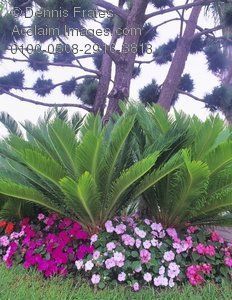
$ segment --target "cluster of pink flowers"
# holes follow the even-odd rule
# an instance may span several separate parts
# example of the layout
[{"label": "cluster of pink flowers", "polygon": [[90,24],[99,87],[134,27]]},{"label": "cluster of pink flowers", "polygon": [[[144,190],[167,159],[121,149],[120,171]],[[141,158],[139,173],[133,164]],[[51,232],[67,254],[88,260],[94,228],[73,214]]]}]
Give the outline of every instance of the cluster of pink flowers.
[{"label": "cluster of pink flowers", "polygon": [[194,286],[202,284],[209,279],[219,281],[225,277],[232,278],[232,245],[227,243],[215,232],[209,232],[203,229],[192,226],[188,227],[186,231],[180,234],[173,228],[165,228],[160,224],[147,219],[142,220],[136,215],[129,217],[117,217],[105,223],[105,229],[98,234],[90,236],[84,231],[79,223],[67,218],[61,218],[55,214],[47,216],[41,213],[33,222],[27,218],[23,219],[18,227],[18,231],[3,231],[4,235],[0,236],[0,258],[10,268],[14,262],[22,263],[25,269],[33,267],[48,277],[55,275],[66,275],[77,271],[89,280],[96,287],[102,288],[116,283],[130,285],[134,291],[139,291],[143,286],[164,287],[173,287],[177,284],[187,281]]},{"label": "cluster of pink flowers", "polygon": [[204,276],[205,275],[210,275],[210,274],[212,271],[212,266],[209,264],[203,264],[199,265],[192,265],[188,267],[186,271],[186,275],[191,285],[196,286],[201,284],[205,281]]},{"label": "cluster of pink flowers", "polygon": [[52,214],[47,217],[39,213],[37,222],[32,223],[27,217],[20,223],[20,232],[14,232],[8,237],[3,235],[0,239],[0,246],[3,250],[4,254],[2,258],[8,267],[12,266],[14,259],[21,260],[25,269],[33,267],[44,274],[47,278],[54,275],[67,275],[68,272],[74,270],[74,263],[76,259],[82,259],[87,255],[93,252],[93,247],[89,242],[89,237],[87,233],[83,231],[79,223],[73,221],[67,218],[61,219],[55,214]]},{"label": "cluster of pink flowers", "polygon": [[[231,267],[231,258],[230,253],[231,247],[226,244],[215,232],[211,233],[202,231],[198,228],[191,225],[181,239],[175,228],[163,228],[162,224],[153,222],[147,219],[141,220],[135,215],[131,217],[113,218],[105,223],[105,231],[91,237],[91,243],[95,249],[92,255],[88,255],[85,259],[80,259],[75,262],[76,268],[88,278],[93,285],[102,287],[116,281],[120,284],[130,284],[133,290],[137,291],[146,285],[157,287],[172,287],[181,282],[188,280],[190,284],[195,285],[202,284],[206,278],[210,278],[213,268],[215,272],[220,272],[220,266]],[[209,262],[218,252],[218,259],[217,263],[211,264]],[[193,261],[194,253],[198,253],[196,258],[199,262]],[[202,241],[202,236],[204,236],[204,244]]]}]

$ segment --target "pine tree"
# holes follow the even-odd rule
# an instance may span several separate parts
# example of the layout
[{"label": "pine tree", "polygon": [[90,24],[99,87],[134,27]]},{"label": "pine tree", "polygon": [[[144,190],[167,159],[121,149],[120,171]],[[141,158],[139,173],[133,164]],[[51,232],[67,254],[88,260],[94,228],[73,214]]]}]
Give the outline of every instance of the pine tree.
[{"label": "pine tree", "polygon": [[[146,86],[139,91],[140,99],[144,104],[154,102],[161,104],[168,110],[177,100],[180,94],[184,94],[196,100],[205,102],[206,107],[212,110],[221,110],[230,121],[232,117],[232,98],[231,94],[232,74],[231,68],[232,64],[232,37],[231,33],[232,19],[232,4],[230,0],[205,1],[193,0],[176,6],[172,0],[119,0],[117,5],[113,4],[107,0],[47,0],[11,0],[4,8],[0,16],[0,62],[11,60],[22,65],[22,72],[12,72],[4,76],[0,76],[0,95],[8,94],[18,100],[45,106],[66,107],[74,107],[101,113],[106,122],[114,112],[120,112],[119,101],[129,99],[131,81],[139,77],[143,69],[143,65],[148,63],[161,66],[169,63],[170,67],[166,80],[159,86],[154,78],[150,79]],[[201,99],[193,95],[194,83],[190,74],[184,74],[184,67],[189,55],[196,55],[204,52],[207,61],[209,70],[221,78],[222,85]],[[156,45],[156,40],[161,28],[167,23],[176,21],[180,23],[180,33],[162,45]],[[198,22],[199,14],[205,6],[210,13],[214,7],[219,22],[214,28],[204,29],[199,27]],[[52,78],[47,78],[46,73],[51,67],[64,69],[73,68],[77,71],[77,76],[69,77],[66,70],[63,82],[54,84]],[[61,104],[56,104],[41,100],[52,93],[55,88],[60,88],[62,94],[76,100],[74,103],[65,102]],[[34,47],[30,53],[25,52],[28,42],[23,32],[29,28],[25,26],[25,13],[34,14],[29,25],[32,29]],[[72,43],[67,36],[67,32],[78,35],[75,39],[80,50],[84,39],[89,41],[91,50],[85,54],[72,48]],[[33,71],[39,74],[35,83],[30,87],[26,86],[27,79],[24,73],[25,63]],[[16,43],[25,45],[23,54],[15,56],[9,55],[9,49],[15,50]],[[34,90],[37,100],[30,99],[25,96],[28,89]],[[10,11],[14,8],[20,9],[21,17],[13,17]],[[51,53],[43,51],[48,43],[56,45]],[[162,15],[166,15],[166,20],[159,25],[156,21]],[[214,33],[223,29],[223,34],[222,38],[217,38]],[[176,12],[178,17],[174,19],[168,16],[171,11]],[[185,16],[185,11],[191,9],[189,20]],[[101,29],[106,38],[96,32],[96,28]],[[148,61],[145,57],[149,53],[153,59]],[[89,20],[94,31],[89,30]],[[90,67],[90,60],[92,60],[94,67]]]}]

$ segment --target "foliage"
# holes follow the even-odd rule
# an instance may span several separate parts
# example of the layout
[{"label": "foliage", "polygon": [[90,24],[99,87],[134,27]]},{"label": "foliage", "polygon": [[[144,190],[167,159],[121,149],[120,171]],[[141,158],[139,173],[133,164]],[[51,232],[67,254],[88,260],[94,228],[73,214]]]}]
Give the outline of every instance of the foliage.
[{"label": "foliage", "polygon": [[48,55],[42,52],[37,52],[39,51],[35,52],[29,56],[29,67],[35,71],[47,71],[48,69],[47,62],[48,64],[49,60]]},{"label": "foliage", "polygon": [[143,183],[136,186],[131,197],[137,199],[142,193],[142,198],[145,203],[145,215],[151,215],[157,222],[161,222],[164,226],[179,227],[184,227],[186,222],[191,222],[195,224],[232,224],[231,213],[232,203],[230,195],[231,191],[232,176],[231,172],[232,168],[232,151],[231,128],[225,128],[224,122],[217,116],[208,118],[204,123],[195,117],[191,119],[182,114],[175,113],[175,118],[169,117],[167,113],[158,106],[149,106],[146,110],[141,104],[137,110],[138,127],[136,129],[137,146],[134,146],[136,155],[140,160],[143,156],[158,150],[161,154],[155,165],[153,171],[144,177]]},{"label": "foliage", "polygon": [[46,95],[50,94],[53,87],[53,84],[51,79],[46,79],[48,80],[42,78],[38,78],[36,82],[33,87],[35,91],[36,94],[42,97],[44,97]]},{"label": "foliage", "polygon": [[99,229],[107,218],[111,217],[126,204],[126,200],[132,189],[137,182],[142,183],[143,176],[148,173],[154,165],[159,155],[157,151],[136,161],[130,160],[131,150],[126,147],[135,119],[133,114],[126,114],[117,120],[115,124],[110,123],[104,127],[99,116],[89,115],[79,133],[80,138],[76,137],[75,132],[71,126],[65,122],[57,119],[50,123],[37,126],[28,123],[24,125],[28,135],[28,140],[11,135],[2,146],[0,152],[6,159],[2,167],[0,186],[0,193],[11,198],[15,201],[24,200],[65,215],[81,222],[90,231]]},{"label": "foliage", "polygon": [[97,90],[98,80],[89,78],[87,78],[81,83],[76,85],[76,96],[84,103],[88,105],[93,105]]},{"label": "foliage", "polygon": [[206,231],[195,227],[191,227],[180,237],[174,228],[170,228],[164,229],[160,223],[155,223],[148,219],[142,220],[135,216],[131,217],[114,218],[113,221],[108,220],[105,224],[105,231],[91,237],[92,243],[95,249],[93,254],[89,255],[84,259],[76,260],[76,266],[78,270],[82,270],[82,274],[88,278],[94,286],[101,289],[107,286],[113,286],[123,284],[129,285],[136,292],[145,286],[164,287],[173,287],[178,284],[188,281],[194,286],[202,284],[207,280],[213,280],[218,283],[224,278],[231,278],[232,258],[232,248],[220,238],[216,232],[210,233]]}]

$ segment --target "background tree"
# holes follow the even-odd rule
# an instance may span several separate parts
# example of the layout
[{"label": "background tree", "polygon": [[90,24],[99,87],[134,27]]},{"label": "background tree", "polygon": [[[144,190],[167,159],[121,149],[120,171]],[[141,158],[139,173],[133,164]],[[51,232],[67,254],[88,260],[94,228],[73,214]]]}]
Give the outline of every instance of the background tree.
[{"label": "background tree", "polygon": [[[168,110],[175,102],[180,94],[188,95],[196,100],[205,102],[210,109],[221,109],[229,120],[228,108],[218,104],[218,95],[231,105],[232,94],[230,88],[224,85],[214,90],[211,95],[206,95],[205,99],[200,99],[191,94],[194,84],[189,74],[183,74],[185,65],[189,55],[201,52],[205,53],[209,69],[218,76],[222,76],[228,69],[228,56],[224,50],[231,42],[230,38],[224,34],[231,27],[231,1],[202,0],[186,1],[185,4],[177,6],[172,0],[121,0],[114,4],[110,1],[100,0],[74,0],[70,1],[50,0],[46,1],[40,0],[13,0],[8,2],[0,18],[0,60],[5,61],[13,61],[19,64],[27,64],[33,71],[45,73],[51,66],[64,69],[75,68],[77,75],[56,84],[50,79],[46,79],[43,75],[39,77],[34,85],[30,87],[25,85],[25,75],[23,71],[17,72],[12,72],[5,76],[0,77],[0,95],[6,94],[22,101],[44,106],[59,107],[75,107],[95,112],[101,112],[106,122],[113,113],[119,111],[119,100],[127,100],[130,95],[131,81],[139,75],[144,64],[154,64],[163,65],[171,62],[167,77],[162,85],[158,85],[154,79],[140,91],[140,101],[145,102],[157,102]],[[17,91],[34,91],[39,97],[46,97],[58,86],[64,95],[75,97],[82,102],[55,104],[28,98]],[[224,13],[219,16],[220,23],[213,28],[202,29],[198,24],[198,17],[203,8],[212,6],[219,7]],[[178,21],[180,25],[180,33],[161,46],[156,47],[156,38],[161,27],[168,23]],[[29,39],[31,44],[38,46],[27,48],[28,40],[22,32],[31,28],[33,39]],[[67,38],[67,27],[78,29],[78,36],[74,38]],[[22,54],[12,56],[9,49],[15,50],[16,43],[25,46],[20,48]],[[29,26],[22,16],[32,11],[34,12]],[[14,17],[8,12],[13,8],[20,8],[20,17]],[[167,16],[165,21],[158,25],[157,20],[160,15]],[[217,37],[214,33],[223,29],[223,37]],[[169,18],[169,12],[176,12],[176,18]],[[91,57],[96,68],[92,68],[88,62]],[[143,57],[147,54],[152,55],[152,59],[148,61]],[[74,7],[80,7],[79,12],[73,15]],[[79,52],[76,46],[72,49],[73,39],[78,46]],[[52,48],[48,49],[48,44],[54,44]],[[107,16],[100,19],[99,14]],[[87,39],[89,46],[85,47]],[[101,34],[95,30],[102,30]],[[64,15],[65,10],[68,17]],[[94,33],[90,29],[95,29]]]}]

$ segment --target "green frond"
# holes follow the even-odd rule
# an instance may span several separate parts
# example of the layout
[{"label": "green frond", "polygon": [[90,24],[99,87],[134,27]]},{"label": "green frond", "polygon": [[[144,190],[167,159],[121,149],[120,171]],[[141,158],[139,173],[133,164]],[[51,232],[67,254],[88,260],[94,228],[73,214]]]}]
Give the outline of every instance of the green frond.
[{"label": "green frond", "polygon": [[105,146],[103,142],[103,135],[102,133],[98,133],[98,135],[93,131],[88,130],[82,140],[77,149],[75,156],[75,163],[77,171],[78,176],[82,175],[85,171],[87,171],[92,175],[95,180],[101,180],[100,177],[100,167],[102,162],[105,149]]},{"label": "green frond", "polygon": [[212,176],[222,170],[226,168],[226,166],[231,165],[232,163],[232,141],[228,141],[219,145],[213,150],[209,152],[208,153],[205,157],[204,160],[208,165]]},{"label": "green frond", "polygon": [[75,159],[74,154],[75,156],[77,146],[78,144],[76,138],[75,133],[66,123],[61,121],[61,120],[56,119],[54,123],[48,126],[48,132],[55,151],[60,161],[63,165],[68,171],[70,175],[71,176],[75,178],[77,173],[75,165]]},{"label": "green frond", "polygon": [[64,178],[66,174],[62,166],[48,156],[45,155],[35,149],[25,149],[21,154],[20,156],[24,162],[30,169],[34,171],[41,176],[59,186],[58,184],[59,184],[60,179]]},{"label": "green frond", "polygon": [[110,196],[109,211],[111,212],[115,207],[116,206],[120,207],[120,201],[123,195],[127,193],[129,188],[131,189],[133,185],[145,175],[154,165],[156,161],[159,156],[159,152],[155,152],[142,160],[137,162],[132,166],[128,169],[124,171],[116,181],[112,185],[112,193]]},{"label": "green frond", "polygon": [[9,181],[0,179],[0,194],[5,195],[9,197],[13,197],[15,199],[24,200],[40,206],[44,207],[49,210],[62,214],[62,211],[61,211],[49,200],[44,197],[44,195],[37,190],[36,189]]},{"label": "green frond", "polygon": [[5,127],[9,133],[16,135],[22,138],[23,134],[17,123],[7,112],[0,112],[0,121]]},{"label": "green frond", "polygon": [[87,224],[91,224],[96,225],[100,218],[99,215],[101,212],[101,207],[100,195],[97,188],[96,184],[93,178],[89,172],[85,172],[79,179],[77,182],[70,178],[65,178],[60,181],[61,186],[66,197],[65,201],[69,208],[71,210],[77,215],[82,223]]},{"label": "green frond", "polygon": [[183,151],[179,151],[163,165],[160,168],[155,170],[149,174],[145,176],[143,180],[138,185],[134,190],[132,198],[136,199],[137,198],[143,193],[154,186],[156,184],[165,177],[177,170],[184,164],[183,155]]}]

